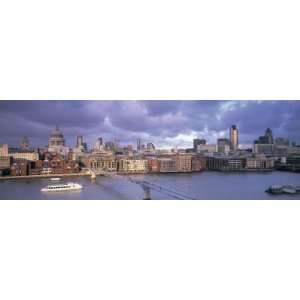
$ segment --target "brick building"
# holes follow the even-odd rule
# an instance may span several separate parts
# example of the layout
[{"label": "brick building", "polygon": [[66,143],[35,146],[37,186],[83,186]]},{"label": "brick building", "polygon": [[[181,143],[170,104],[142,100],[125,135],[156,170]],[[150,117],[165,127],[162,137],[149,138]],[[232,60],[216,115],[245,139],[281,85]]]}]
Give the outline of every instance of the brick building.
[{"label": "brick building", "polygon": [[176,171],[179,172],[191,172],[192,170],[192,155],[190,154],[178,154],[175,156],[176,166]]},{"label": "brick building", "polygon": [[175,158],[171,157],[167,158],[160,158],[158,159],[159,167],[161,173],[176,172],[176,162]]},{"label": "brick building", "polygon": [[206,169],[207,162],[206,164],[207,157],[197,155],[193,155],[191,159],[191,165],[192,171],[201,171],[205,169]]},{"label": "brick building", "polygon": [[160,167],[158,159],[155,157],[153,158],[147,158],[148,162],[148,168],[149,172],[154,173],[160,172]]},{"label": "brick building", "polygon": [[25,159],[15,159],[13,162],[12,166],[11,164],[10,172],[11,176],[25,176],[29,175],[29,171],[30,167],[29,162]]}]

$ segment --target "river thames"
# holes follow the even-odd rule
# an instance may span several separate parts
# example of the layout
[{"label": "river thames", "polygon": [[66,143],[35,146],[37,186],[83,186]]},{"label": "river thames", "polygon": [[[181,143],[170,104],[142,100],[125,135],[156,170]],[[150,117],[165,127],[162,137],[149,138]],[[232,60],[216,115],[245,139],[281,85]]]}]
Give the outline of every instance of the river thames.
[{"label": "river thames", "polygon": [[[205,171],[201,173],[185,173],[136,175],[134,178],[146,180],[168,188],[173,189],[196,199],[219,200],[243,200],[250,199],[254,200],[267,199],[300,199],[300,194],[294,195],[269,195],[264,191],[271,185],[295,184],[300,185],[300,173],[295,173],[274,171],[272,172],[237,172],[229,173],[209,171]],[[13,200],[24,199],[30,199],[34,200],[39,199],[47,200],[56,199],[100,200],[105,199],[110,200],[143,199],[144,194],[142,188],[138,185],[130,182],[125,179],[113,178],[98,176],[96,180],[92,182],[89,177],[84,176],[82,177],[63,177],[59,183],[74,182],[80,183],[84,188],[80,191],[75,191],[43,193],[39,190],[52,182],[47,178],[20,179],[14,180],[0,180],[0,199],[9,199]],[[151,191],[151,196],[153,200],[172,199],[172,197],[156,191]]]}]

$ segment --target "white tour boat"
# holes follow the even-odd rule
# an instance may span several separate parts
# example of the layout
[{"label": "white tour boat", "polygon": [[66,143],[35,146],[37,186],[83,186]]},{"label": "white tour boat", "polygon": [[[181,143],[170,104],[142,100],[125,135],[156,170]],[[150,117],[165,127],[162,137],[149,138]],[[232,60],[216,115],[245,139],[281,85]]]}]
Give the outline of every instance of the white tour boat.
[{"label": "white tour boat", "polygon": [[61,178],[57,178],[59,177],[55,178],[50,178],[51,181],[60,181]]},{"label": "white tour boat", "polygon": [[41,189],[42,192],[51,192],[64,191],[81,190],[83,188],[81,184],[70,182],[69,183],[63,184],[49,185],[46,187]]}]

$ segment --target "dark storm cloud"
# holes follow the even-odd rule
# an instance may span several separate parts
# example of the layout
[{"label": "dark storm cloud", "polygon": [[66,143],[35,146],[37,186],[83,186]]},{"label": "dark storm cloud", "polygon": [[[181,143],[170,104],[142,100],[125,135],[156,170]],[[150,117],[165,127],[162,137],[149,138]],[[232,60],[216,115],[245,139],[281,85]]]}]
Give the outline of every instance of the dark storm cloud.
[{"label": "dark storm cloud", "polygon": [[27,135],[34,145],[46,145],[48,136],[56,124],[60,126],[67,140],[68,145],[72,146],[75,142],[76,135],[84,135],[88,143],[93,143],[97,137],[102,136],[106,139],[116,138],[125,143],[134,143],[136,138],[140,137],[146,142],[150,141],[162,146],[191,146],[193,137],[202,137],[213,143],[217,137],[228,136],[229,127],[234,123],[239,127],[241,143],[251,143],[269,127],[273,129],[274,135],[287,137],[293,140],[299,141],[300,123],[300,101],[0,101],[0,143],[18,144],[22,136]]},{"label": "dark storm cloud", "polygon": [[71,127],[75,125],[74,121],[79,120],[80,122],[80,127],[87,127],[95,125],[104,120],[103,115],[99,114],[94,111],[90,111],[86,110],[86,104],[81,101],[56,101],[1,101],[0,108],[1,108],[0,112],[5,113],[8,115],[13,115],[30,121],[52,126],[57,123],[59,124],[61,123],[67,127]]}]

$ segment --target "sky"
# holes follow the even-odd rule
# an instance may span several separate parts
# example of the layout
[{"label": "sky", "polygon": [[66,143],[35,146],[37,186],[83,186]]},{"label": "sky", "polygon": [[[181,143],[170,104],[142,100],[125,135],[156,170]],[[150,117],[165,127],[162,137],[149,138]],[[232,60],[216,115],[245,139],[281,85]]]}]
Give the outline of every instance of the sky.
[{"label": "sky", "polygon": [[220,101],[216,100],[182,101],[165,100],[145,101],[134,101],[52,100],[51,101],[37,100],[10,101],[0,101],[0,144],[7,143],[11,146],[19,146],[22,136],[28,136],[32,147],[48,145],[48,138],[55,126],[58,125],[65,137],[67,146],[73,147],[76,142],[76,136],[81,134],[90,146],[94,144],[97,137],[103,137],[105,141],[112,140],[119,140],[121,145],[136,144],[136,139],[141,138],[143,143],[153,142],[157,147],[164,148],[179,147],[177,148],[192,147],[193,138],[205,138],[208,143],[216,143],[217,138],[224,137],[229,137],[229,127],[234,124],[239,128],[239,143],[244,144],[252,144],[257,137],[264,134],[266,128],[270,127],[275,137],[285,137],[293,141],[300,142],[300,101]]}]

